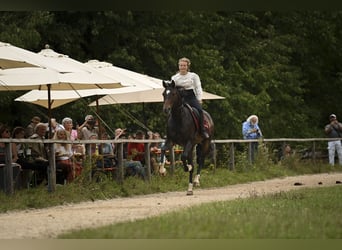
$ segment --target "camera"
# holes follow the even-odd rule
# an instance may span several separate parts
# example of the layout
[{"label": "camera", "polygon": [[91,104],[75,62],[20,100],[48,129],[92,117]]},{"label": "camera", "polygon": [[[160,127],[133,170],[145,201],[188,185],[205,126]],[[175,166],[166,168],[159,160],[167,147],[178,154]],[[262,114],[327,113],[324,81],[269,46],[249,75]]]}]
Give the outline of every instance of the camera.
[{"label": "camera", "polygon": [[88,119],[87,124],[92,125],[96,124],[95,123],[95,121],[93,120],[89,120]]}]

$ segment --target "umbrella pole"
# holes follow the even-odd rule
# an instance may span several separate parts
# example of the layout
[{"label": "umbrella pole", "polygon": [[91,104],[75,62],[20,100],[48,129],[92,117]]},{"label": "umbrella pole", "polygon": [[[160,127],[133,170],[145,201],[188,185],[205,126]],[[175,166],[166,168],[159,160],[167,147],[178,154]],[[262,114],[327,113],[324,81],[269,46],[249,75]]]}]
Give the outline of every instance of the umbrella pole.
[{"label": "umbrella pole", "polygon": [[[99,135],[99,138],[97,139],[101,139],[102,137],[102,132],[101,123],[101,119],[98,118],[100,117],[98,117],[97,121],[98,120]],[[98,99],[96,99],[96,111],[98,116],[99,116],[99,110],[99,106]]]},{"label": "umbrella pole", "polygon": [[144,124],[146,127],[147,120],[146,122],[145,108],[145,104],[143,101],[142,106],[142,111]]},{"label": "umbrella pole", "polygon": [[51,116],[52,118],[51,111],[51,84],[47,84],[48,94],[48,127],[49,131],[48,134],[48,138],[50,139],[52,138],[51,121]]}]

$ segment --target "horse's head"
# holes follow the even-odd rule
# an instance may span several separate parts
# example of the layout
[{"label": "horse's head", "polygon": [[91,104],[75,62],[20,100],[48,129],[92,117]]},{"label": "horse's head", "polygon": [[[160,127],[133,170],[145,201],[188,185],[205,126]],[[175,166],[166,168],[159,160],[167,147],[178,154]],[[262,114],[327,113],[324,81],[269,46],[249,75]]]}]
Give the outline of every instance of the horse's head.
[{"label": "horse's head", "polygon": [[180,96],[179,92],[173,80],[163,80],[163,84],[164,90],[162,94],[164,99],[163,111],[166,113],[169,113],[174,104],[175,103],[179,100]]}]

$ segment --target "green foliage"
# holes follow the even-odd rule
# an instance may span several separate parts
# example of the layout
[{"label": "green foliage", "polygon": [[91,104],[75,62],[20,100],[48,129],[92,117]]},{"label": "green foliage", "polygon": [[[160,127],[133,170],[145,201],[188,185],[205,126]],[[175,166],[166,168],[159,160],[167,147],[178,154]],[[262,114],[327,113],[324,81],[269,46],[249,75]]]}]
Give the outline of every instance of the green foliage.
[{"label": "green foliage", "polygon": [[[341,54],[339,47],[342,38],[340,28],[342,21],[341,11],[295,11],[287,12],[265,11],[222,11],[218,12],[188,11],[167,12],[163,11],[94,11],[90,12],[58,11],[0,12],[0,40],[34,51],[39,51],[48,43],[52,49],[84,62],[92,58],[110,62],[117,66],[164,79],[169,79],[177,70],[177,59],[184,56],[191,58],[192,70],[200,75],[204,90],[227,97],[223,100],[204,101],[204,108],[210,112],[215,122],[215,138],[241,138],[241,123],[251,114],[257,114],[260,118],[260,125],[266,138],[283,137],[319,137],[324,136],[322,129],[330,113],[338,113],[338,95],[341,91]],[[110,107],[101,107],[99,112],[93,108],[89,108],[86,104],[96,99],[92,97],[68,104],[53,111],[53,115],[59,120],[68,115],[79,123],[83,122],[84,116],[89,113],[98,113],[109,128],[130,127],[132,131],[143,128],[158,131],[165,130],[165,120],[159,104],[145,105],[143,115],[141,105],[117,105]],[[26,124],[35,113],[47,120],[46,110],[27,104],[19,104],[13,100],[22,93],[12,93],[0,93],[0,105],[3,116],[2,121]]]}]

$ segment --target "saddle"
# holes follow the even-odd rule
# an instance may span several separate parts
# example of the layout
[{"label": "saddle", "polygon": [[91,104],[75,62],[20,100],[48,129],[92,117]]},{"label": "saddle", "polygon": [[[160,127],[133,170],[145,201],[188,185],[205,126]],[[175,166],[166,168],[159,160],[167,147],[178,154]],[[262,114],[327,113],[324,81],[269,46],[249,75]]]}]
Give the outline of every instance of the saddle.
[{"label": "saddle", "polygon": [[[188,108],[191,114],[197,131],[200,131],[199,118],[199,111],[195,108],[186,103],[185,102],[185,107]],[[208,133],[209,127],[209,123],[206,116],[203,113],[203,122],[204,128]]]}]

